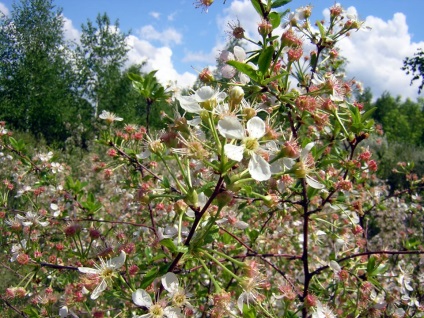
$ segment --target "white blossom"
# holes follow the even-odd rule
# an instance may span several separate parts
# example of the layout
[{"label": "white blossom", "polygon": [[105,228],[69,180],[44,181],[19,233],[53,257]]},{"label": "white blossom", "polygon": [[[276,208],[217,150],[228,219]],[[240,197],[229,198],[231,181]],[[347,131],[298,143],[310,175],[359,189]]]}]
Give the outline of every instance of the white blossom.
[{"label": "white blossom", "polygon": [[132,299],[134,303],[138,306],[142,307],[146,307],[148,309],[148,313],[144,314],[140,316],[136,316],[136,318],[160,318],[164,317],[169,318],[178,318],[183,317],[179,310],[170,306],[165,307],[165,308],[158,303],[153,303],[153,302],[149,294],[143,289],[137,289],[132,295]]},{"label": "white blossom", "polygon": [[102,292],[107,288],[107,283],[110,283],[113,277],[116,277],[119,269],[125,264],[126,256],[125,252],[121,250],[121,254],[117,257],[111,259],[105,260],[100,257],[100,265],[95,264],[95,268],[82,267],[78,267],[79,271],[86,274],[93,274],[97,275],[101,278],[101,282],[91,294],[91,299],[97,299]]},{"label": "white blossom", "polygon": [[241,140],[241,145],[227,144],[224,147],[224,152],[229,159],[240,162],[243,158],[245,154],[250,157],[248,168],[250,174],[252,178],[258,181],[263,181],[268,180],[271,176],[270,164],[259,154],[266,151],[262,146],[261,148],[258,140],[265,135],[265,123],[260,117],[254,117],[249,120],[246,125],[246,130],[236,117],[228,116],[221,119],[218,123],[218,130],[223,137],[227,138]]}]

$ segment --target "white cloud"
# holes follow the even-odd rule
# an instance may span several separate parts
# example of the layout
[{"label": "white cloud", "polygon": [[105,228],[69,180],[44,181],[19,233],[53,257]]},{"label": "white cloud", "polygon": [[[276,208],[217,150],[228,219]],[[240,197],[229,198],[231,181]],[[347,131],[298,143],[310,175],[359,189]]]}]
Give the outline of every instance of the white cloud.
[{"label": "white cloud", "polygon": [[158,12],[150,12],[149,15],[156,19],[159,19],[160,17],[160,13]]},{"label": "white cloud", "polygon": [[230,6],[224,10],[224,16],[218,17],[218,25],[222,33],[230,30],[228,23],[237,23],[238,20],[245,31],[246,36],[250,38],[256,38],[258,33],[257,31],[258,25],[260,21],[260,17],[253,7],[250,0],[236,0],[231,2]]},{"label": "white cloud", "polygon": [[172,28],[168,28],[165,30],[161,32],[157,31],[152,25],[147,25],[139,29],[137,33],[144,39],[149,40],[159,41],[161,43],[165,45],[169,45],[173,43],[177,44],[181,44],[182,40],[182,34]]},{"label": "white cloud", "polygon": [[[361,31],[352,33],[350,37],[342,40],[339,44],[341,54],[349,60],[346,69],[348,78],[354,78],[363,83],[365,87],[371,87],[375,99],[380,97],[383,92],[387,91],[394,96],[400,95],[406,98],[416,99],[418,95],[418,82],[410,87],[411,76],[402,71],[403,59],[408,56],[412,57],[419,47],[424,47],[424,42],[412,42],[405,15],[401,13],[396,13],[391,20],[385,21],[380,18],[370,16],[366,17],[366,25],[372,27],[370,31]],[[224,15],[219,17],[217,22],[222,34],[229,30],[228,22],[236,23],[239,21],[247,36],[255,40],[259,39],[257,29],[260,18],[248,0],[234,0],[224,11]],[[213,51],[224,48],[225,42],[223,41],[216,45]],[[356,8],[350,7],[346,10],[351,14],[356,14]],[[327,18],[329,14],[328,8],[322,14]],[[251,49],[255,47],[249,44],[246,49]],[[276,30],[277,35],[282,31]]]},{"label": "white cloud", "polygon": [[178,12],[174,12],[172,13],[167,16],[167,20],[169,21],[173,21],[175,20],[175,16],[179,13]]},{"label": "white cloud", "polygon": [[128,54],[129,60],[128,59],[129,64],[146,62],[146,63],[142,71],[149,72],[153,70],[158,70],[156,76],[161,83],[166,84],[170,81],[176,81],[177,85],[185,87],[193,85],[197,77],[194,74],[187,72],[180,74],[175,70],[172,60],[172,50],[168,47],[165,46],[161,47],[155,47],[149,42],[132,35],[127,37],[127,43],[131,48]]},{"label": "white cloud", "polygon": [[72,20],[69,19],[65,17],[63,17],[64,22],[64,26],[63,27],[65,39],[72,41],[76,42],[74,43],[79,43],[80,39],[80,33],[73,25]]},{"label": "white cloud", "polygon": [[[251,33],[255,38],[257,34],[257,28],[259,20],[259,17],[249,0],[235,0],[230,3],[230,5],[223,10],[223,15],[218,15],[216,23],[218,28],[217,33],[216,42],[213,48],[208,52],[199,51],[197,52],[187,51],[183,60],[185,62],[190,62],[201,63],[211,65],[216,65],[216,61],[220,54],[220,53],[225,47],[229,39],[229,34],[230,30],[229,23],[234,24],[240,22],[240,25],[245,29],[247,37]],[[252,48],[249,43],[244,42],[247,48]],[[252,17],[257,17],[258,20],[252,19]]]},{"label": "white cloud", "polygon": [[1,11],[4,15],[8,16],[10,12],[6,5],[1,2],[0,3],[0,13]]},{"label": "white cloud", "polygon": [[393,96],[400,96],[415,100],[418,96],[418,85],[410,86],[411,76],[406,74],[401,68],[403,65],[403,59],[408,56],[412,56],[417,50],[417,48],[424,46],[424,42],[415,43],[411,41],[411,36],[409,33],[405,15],[402,13],[395,13],[393,18],[387,21],[372,16],[368,16],[365,21],[366,25],[372,28],[370,31],[361,31],[353,33],[349,38],[345,38],[340,42],[341,54],[348,59],[348,63],[346,69],[348,75],[364,83],[364,87],[371,87],[374,97],[379,98],[383,92],[387,91]]}]

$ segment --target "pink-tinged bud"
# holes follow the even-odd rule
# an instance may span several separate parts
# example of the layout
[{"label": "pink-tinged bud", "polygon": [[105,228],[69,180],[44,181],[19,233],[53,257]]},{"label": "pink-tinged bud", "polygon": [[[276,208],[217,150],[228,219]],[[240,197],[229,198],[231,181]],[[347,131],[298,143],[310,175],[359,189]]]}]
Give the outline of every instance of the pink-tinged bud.
[{"label": "pink-tinged bud", "polygon": [[27,293],[28,292],[24,289],[26,288],[21,287],[17,287],[15,290],[15,293],[16,297],[20,298],[24,298]]},{"label": "pink-tinged bud", "polygon": [[338,50],[333,48],[333,49],[330,50],[329,53],[330,58],[334,59],[338,57],[339,53]]},{"label": "pink-tinged bud", "polygon": [[216,198],[216,202],[219,208],[220,206],[221,208],[226,206],[230,203],[233,198],[233,194],[232,193],[228,191],[224,191],[224,192],[219,193]]},{"label": "pink-tinged bud", "polygon": [[298,48],[291,48],[287,53],[288,57],[288,61],[291,62],[299,61],[301,58],[303,54],[303,49],[300,47],[296,47]]},{"label": "pink-tinged bud", "polygon": [[281,153],[283,157],[294,158],[298,158],[300,155],[301,150],[299,146],[296,141],[286,141],[282,147],[281,148]]},{"label": "pink-tinged bud", "polygon": [[308,307],[315,307],[317,304],[317,299],[315,295],[309,294],[308,294],[305,299],[305,305]]},{"label": "pink-tinged bud", "polygon": [[135,276],[139,271],[139,267],[136,265],[134,264],[130,266],[128,271],[130,276]]},{"label": "pink-tinged bud", "polygon": [[371,160],[368,162],[368,166],[369,168],[372,172],[376,172],[378,169],[377,162],[376,164],[375,160]]},{"label": "pink-tinged bud", "polygon": [[207,12],[209,7],[213,4],[214,0],[197,0],[194,4],[196,8],[201,8],[203,12],[204,11]]},{"label": "pink-tinged bud", "polygon": [[179,200],[174,203],[174,210],[176,213],[177,214],[181,214],[186,212],[188,208],[188,206],[183,200]]},{"label": "pink-tinged bud", "polygon": [[20,254],[19,254],[16,259],[19,264],[24,265],[28,264],[28,263],[30,259],[29,255],[28,255],[24,253]]},{"label": "pink-tinged bud", "polygon": [[292,29],[290,29],[283,33],[281,37],[282,43],[283,46],[296,47],[301,46],[302,44],[302,40],[297,37]]},{"label": "pink-tinged bud", "polygon": [[266,36],[271,33],[273,29],[272,25],[269,21],[265,20],[262,20],[260,24],[259,22],[258,29],[259,35]]},{"label": "pink-tinged bud", "polygon": [[337,17],[341,15],[343,11],[343,8],[342,7],[338,5],[335,5],[330,8],[330,17],[333,18]]},{"label": "pink-tinged bud", "polygon": [[117,151],[113,148],[111,148],[107,151],[107,155],[111,157],[116,157],[118,155]]},{"label": "pink-tinged bud", "polygon": [[16,289],[14,288],[7,288],[6,291],[6,297],[7,299],[11,299],[15,298],[16,293]]},{"label": "pink-tinged bud", "polygon": [[204,68],[199,74],[199,80],[203,83],[207,84],[213,82],[215,80],[213,75],[209,68]]},{"label": "pink-tinged bud", "polygon": [[71,224],[67,226],[64,231],[66,236],[67,236],[71,237],[76,235],[80,233],[81,231],[81,226],[78,224]]}]

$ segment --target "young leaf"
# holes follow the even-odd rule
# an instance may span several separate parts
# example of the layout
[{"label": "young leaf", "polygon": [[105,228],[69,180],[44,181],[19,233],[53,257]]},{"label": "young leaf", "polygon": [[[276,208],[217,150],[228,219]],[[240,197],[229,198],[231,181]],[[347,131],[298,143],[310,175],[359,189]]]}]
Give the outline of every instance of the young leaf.
[{"label": "young leaf", "polygon": [[276,12],[271,12],[268,17],[269,20],[273,28],[274,29],[275,29],[280,25],[281,21],[281,15]]},{"label": "young leaf", "polygon": [[281,7],[291,2],[293,0],[276,0],[271,4],[271,8],[273,8],[273,9]]},{"label": "young leaf", "polygon": [[260,72],[265,75],[270,66],[273,56],[274,51],[274,47],[273,46],[269,46],[260,54],[258,63],[259,69]]},{"label": "young leaf", "polygon": [[262,13],[261,7],[259,2],[261,1],[259,0],[251,0],[251,2],[253,6],[260,16],[263,16],[263,11]]},{"label": "young leaf", "polygon": [[247,75],[254,81],[258,81],[259,77],[256,70],[251,66],[245,63],[237,61],[231,60],[232,61],[228,61],[227,64],[232,66],[236,68],[239,71]]}]

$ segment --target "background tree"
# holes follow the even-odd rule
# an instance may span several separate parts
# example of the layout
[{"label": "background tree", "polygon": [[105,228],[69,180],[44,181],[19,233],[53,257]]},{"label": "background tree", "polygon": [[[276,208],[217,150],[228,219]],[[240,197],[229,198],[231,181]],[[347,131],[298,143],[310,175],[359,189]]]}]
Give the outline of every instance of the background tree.
[{"label": "background tree", "polygon": [[412,74],[413,76],[412,80],[411,81],[411,86],[414,81],[415,81],[421,78],[421,83],[419,87],[418,91],[420,94],[424,86],[424,53],[420,47],[413,57],[407,57],[403,60],[404,65],[401,69],[406,71],[406,74]]},{"label": "background tree", "polygon": [[104,110],[117,112],[119,108],[122,104],[116,102],[120,99],[114,94],[120,91],[119,84],[122,74],[122,68],[127,58],[128,49],[125,39],[127,35],[119,30],[119,20],[112,25],[107,13],[98,15],[94,24],[89,20],[82,27],[81,43],[76,49],[76,60],[80,75],[79,82],[84,97],[92,104],[94,111],[94,116],[97,117],[98,113]]},{"label": "background tree", "polygon": [[3,16],[0,23],[0,118],[10,123],[15,129],[32,132],[35,136],[42,136],[50,143],[55,142],[62,144],[70,134],[64,123],[73,121],[80,108],[84,108],[84,103],[80,102],[76,93],[75,82],[71,66],[66,58],[69,54],[63,35],[63,18],[61,14],[61,10],[55,7],[52,0],[24,0],[14,4],[10,17]]}]

